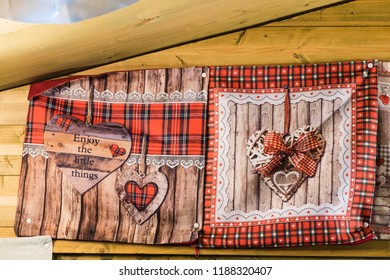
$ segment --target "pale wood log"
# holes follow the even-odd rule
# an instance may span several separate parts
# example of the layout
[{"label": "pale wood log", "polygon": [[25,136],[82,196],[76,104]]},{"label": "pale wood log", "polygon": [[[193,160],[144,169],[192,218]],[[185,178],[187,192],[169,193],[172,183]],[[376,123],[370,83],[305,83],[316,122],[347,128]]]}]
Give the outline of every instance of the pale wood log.
[{"label": "pale wood log", "polygon": [[[257,24],[300,13],[327,5],[344,2],[340,0],[316,0],[308,1],[294,0],[286,2],[281,0],[270,2],[264,0],[260,1],[244,0],[240,2],[221,0],[212,2],[187,0],[176,2],[163,2],[155,0],[137,2],[130,6],[105,15],[68,25],[34,25],[14,33],[3,34],[0,38],[1,42],[0,49],[2,60],[0,68],[0,75],[2,79],[0,90],[45,79],[48,79],[150,52],[206,37],[248,27]],[[42,56],[51,61],[50,65],[42,63]]]},{"label": "pale wood log", "polygon": [[343,26],[337,27],[269,27],[265,26],[245,30],[245,32],[237,32],[157,52],[116,63],[111,66],[102,67],[82,72],[79,74],[95,74],[108,71],[158,68],[162,67],[160,62],[164,60],[164,67],[188,67],[202,65],[212,66],[225,65],[267,65],[321,63],[326,63],[332,61],[344,61],[368,59],[390,60],[388,45],[384,39],[389,33],[390,27],[347,27]]},{"label": "pale wood log", "polygon": [[10,126],[0,125],[0,136],[1,134],[0,143],[0,156],[11,155],[20,155],[22,154],[23,146],[23,142],[25,134],[25,127],[23,126]]},{"label": "pale wood log", "polygon": [[[271,207],[272,191],[270,187],[265,183],[263,177],[262,179],[260,175],[259,189],[260,191],[259,196],[260,194],[259,207],[260,211],[264,212],[269,210]],[[273,107],[270,103],[266,103],[261,106],[261,119],[260,123],[261,125],[261,129],[263,129],[272,130],[273,126]]]},{"label": "pale wood log", "polygon": [[329,203],[332,201],[332,186],[333,182],[331,176],[333,169],[333,135],[334,131],[333,122],[333,102],[324,100],[322,100],[322,111],[321,118],[322,122],[321,127],[321,132],[324,139],[326,141],[324,154],[321,159],[320,174],[320,179],[319,202],[320,204]]},{"label": "pale wood log", "polygon": [[[308,180],[308,186],[310,186],[307,191],[307,203],[317,205],[319,205],[320,187],[320,177],[321,171],[322,159],[318,162],[317,166],[316,173],[313,177],[310,177],[306,180]],[[310,110],[310,118],[309,116],[311,126],[320,130],[321,130],[322,105],[321,100],[316,100],[318,101],[312,102],[309,104]]]}]

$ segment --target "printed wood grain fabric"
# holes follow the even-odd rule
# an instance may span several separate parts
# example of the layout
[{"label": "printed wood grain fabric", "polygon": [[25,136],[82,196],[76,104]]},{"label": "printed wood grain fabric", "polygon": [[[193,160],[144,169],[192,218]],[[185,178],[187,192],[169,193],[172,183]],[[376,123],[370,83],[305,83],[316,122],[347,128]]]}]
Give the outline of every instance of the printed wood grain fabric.
[{"label": "printed wood grain fabric", "polygon": [[[279,247],[324,244],[344,244],[357,243],[369,240],[374,236],[371,226],[371,216],[375,189],[378,113],[377,80],[377,62],[362,61],[313,65],[256,67],[214,67],[210,69],[208,128],[209,137],[206,170],[204,230],[200,246],[232,248]],[[282,133],[286,131],[284,103],[287,91],[290,98],[290,123],[287,131],[293,132],[299,128],[309,126],[317,129],[325,141],[325,150],[317,165],[314,176],[306,178],[289,199],[283,199],[254,168],[245,150],[248,140],[256,131],[269,130]],[[285,175],[284,181],[290,180],[290,175]]]},{"label": "printed wood grain fabric", "polygon": [[379,62],[378,69],[378,88],[379,116],[378,139],[378,157],[379,165],[377,173],[378,178],[377,187],[375,194],[373,214],[373,221],[375,230],[380,234],[380,238],[382,238],[381,233],[388,238],[390,231],[390,133],[389,129],[390,121],[390,62]]},{"label": "printed wood grain fabric", "polygon": [[[49,235],[56,239],[89,240],[149,244],[167,244],[195,242],[198,238],[198,233],[202,229],[204,181],[208,71],[202,68],[165,69],[110,73],[94,77],[79,77],[70,81],[64,80],[38,84],[31,87],[29,112],[27,117],[26,134],[22,164],[14,232],[19,236]],[[84,126],[88,114],[92,115],[91,126]],[[74,186],[78,180],[76,176],[84,180],[78,188]],[[143,151],[142,140],[146,137],[148,146]],[[131,142],[123,131],[123,127],[127,129]],[[141,171],[139,166],[142,161],[146,163]],[[146,177],[137,177],[143,171]],[[91,178],[97,182],[88,183]]]}]

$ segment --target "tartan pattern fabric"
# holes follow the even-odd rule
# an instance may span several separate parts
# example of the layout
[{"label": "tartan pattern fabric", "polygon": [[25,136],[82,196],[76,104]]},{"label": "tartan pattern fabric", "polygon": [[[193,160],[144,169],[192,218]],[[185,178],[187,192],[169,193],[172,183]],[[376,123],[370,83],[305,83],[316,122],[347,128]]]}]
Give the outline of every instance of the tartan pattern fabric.
[{"label": "tartan pattern fabric", "polygon": [[[375,186],[376,144],[378,116],[377,81],[377,68],[369,66],[369,61],[354,61],[333,63],[306,65],[267,66],[240,66],[210,67],[207,133],[207,157],[205,187],[204,218],[204,230],[198,246],[209,248],[247,248],[270,247],[282,247],[327,244],[342,244],[359,243],[373,238],[373,231],[365,224],[370,222]],[[350,197],[350,216],[344,220],[293,221],[258,225],[229,227],[211,226],[213,191],[213,162],[215,154],[214,142],[215,138],[214,109],[215,103],[214,99],[215,89],[220,88],[247,89],[264,89],[288,87],[305,87],[337,84],[356,83],[357,94],[355,107],[357,112],[355,132],[356,153],[354,157],[356,168],[351,185],[354,189],[353,196]]]},{"label": "tartan pattern fabric", "polygon": [[114,145],[111,145],[110,150],[113,157],[122,156],[126,154],[126,149],[122,148],[124,147],[120,147],[116,144],[112,144]]},{"label": "tartan pattern fabric", "polygon": [[383,159],[384,162],[383,163],[386,169],[384,174],[387,178],[390,177],[390,145],[381,145],[378,147],[379,151],[378,154],[379,158]]},{"label": "tartan pattern fabric", "polygon": [[65,131],[67,131],[72,124],[73,124],[73,120],[69,118],[58,118],[56,124],[57,126],[61,128]]},{"label": "tartan pattern fabric", "polygon": [[[206,116],[206,104],[201,102],[175,103],[120,103],[94,102],[92,110],[93,114],[92,124],[98,124],[108,122],[114,122],[124,125],[129,131],[132,138],[131,154],[140,154],[143,134],[148,136],[148,154],[163,155],[204,155],[206,136],[204,131]],[[25,143],[43,144],[43,135],[46,125],[51,118],[59,114],[63,114],[70,115],[83,120],[87,114],[87,101],[53,98],[42,96],[37,96],[31,100],[27,117]]]},{"label": "tartan pattern fabric", "polygon": [[262,167],[256,170],[265,177],[269,176],[273,169],[277,167],[285,157],[288,157],[296,168],[304,172],[309,176],[313,176],[316,170],[317,163],[311,158],[304,153],[321,146],[315,138],[312,133],[308,133],[301,136],[291,147],[287,147],[283,141],[281,135],[270,130],[265,137],[264,142],[264,149],[265,153],[273,156],[270,162]]},{"label": "tartan pattern fabric", "polygon": [[126,185],[126,191],[128,198],[133,205],[140,211],[144,211],[146,208],[152,201],[156,196],[158,191],[158,188],[156,184],[152,183],[147,183],[145,186],[141,187],[135,182],[133,181],[129,181]]}]

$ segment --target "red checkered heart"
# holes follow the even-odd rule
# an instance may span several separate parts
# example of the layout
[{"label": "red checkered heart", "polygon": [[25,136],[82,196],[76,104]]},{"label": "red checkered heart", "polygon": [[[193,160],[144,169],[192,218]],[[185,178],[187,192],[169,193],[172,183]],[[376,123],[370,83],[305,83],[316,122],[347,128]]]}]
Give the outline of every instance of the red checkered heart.
[{"label": "red checkered heart", "polygon": [[110,149],[112,156],[112,157],[116,157],[125,155],[126,153],[126,149],[122,147],[120,147],[116,144],[112,144],[114,145],[111,145]]},{"label": "red checkered heart", "polygon": [[120,124],[112,123],[106,123],[88,126],[81,120],[72,116],[64,115],[57,115],[50,120],[45,128],[44,137],[45,148],[50,158],[50,163],[56,165],[66,178],[66,182],[72,185],[81,194],[87,191],[98,183],[124,163],[127,159],[131,146],[131,138],[126,128]]},{"label": "red checkered heart", "polygon": [[116,182],[115,188],[119,198],[123,206],[133,218],[137,224],[141,225],[151,217],[160,207],[164,200],[168,190],[168,181],[166,176],[160,172],[151,173],[144,177],[142,177],[134,170],[122,171]]},{"label": "red checkered heart", "polygon": [[139,186],[137,182],[133,181],[129,181],[126,185],[125,188],[129,201],[134,204],[135,207],[140,211],[144,211],[146,208],[152,201],[156,196],[158,192],[158,188],[156,184],[152,182],[147,183],[143,186]]},{"label": "red checkered heart", "polygon": [[388,105],[390,100],[389,96],[385,95],[380,95],[379,98],[384,105]]}]

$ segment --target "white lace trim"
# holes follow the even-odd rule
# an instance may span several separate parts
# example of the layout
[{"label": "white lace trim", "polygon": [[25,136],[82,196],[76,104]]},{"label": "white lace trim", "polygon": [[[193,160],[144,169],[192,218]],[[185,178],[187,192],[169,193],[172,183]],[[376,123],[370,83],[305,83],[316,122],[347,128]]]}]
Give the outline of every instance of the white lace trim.
[{"label": "white lace trim", "polygon": [[[129,93],[123,91],[113,92],[106,90],[102,92],[95,90],[94,93],[95,102],[118,103],[155,103],[184,102],[182,103],[191,102],[207,102],[207,91],[204,90],[197,92],[190,90],[183,93],[178,91],[170,93],[161,92],[156,95],[150,91],[143,94],[136,91]],[[88,96],[87,91],[80,87],[75,89],[66,86],[64,87],[56,87],[49,89],[41,94],[45,96],[55,98],[63,98],[75,100],[87,100]]]},{"label": "white lace trim", "polygon": [[[195,165],[199,169],[203,169],[205,166],[205,156],[176,155],[175,156],[165,155],[147,155],[146,165],[153,165],[158,168],[164,165],[166,165],[171,168],[174,168],[180,165],[187,169]],[[47,159],[49,156],[45,150],[44,145],[40,144],[33,144],[25,143],[23,150],[23,157],[27,155],[35,157],[40,155]],[[131,154],[125,163],[130,166],[134,164],[139,163],[141,156],[140,154]]]}]

